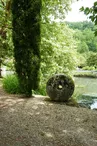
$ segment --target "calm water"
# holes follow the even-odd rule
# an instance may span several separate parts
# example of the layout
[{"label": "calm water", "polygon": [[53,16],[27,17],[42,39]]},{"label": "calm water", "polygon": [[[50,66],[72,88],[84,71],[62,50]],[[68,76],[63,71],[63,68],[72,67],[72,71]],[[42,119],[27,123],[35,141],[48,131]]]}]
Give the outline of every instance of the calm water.
[{"label": "calm water", "polygon": [[97,78],[90,78],[80,77],[76,77],[74,78],[75,84],[75,95],[78,96],[80,95],[80,101],[78,102],[81,102],[85,104],[86,105],[87,105],[92,109],[97,108]]},{"label": "calm water", "polygon": [[97,95],[97,78],[91,78],[79,77],[75,77],[74,79],[76,88],[74,89],[82,93],[96,93]]}]

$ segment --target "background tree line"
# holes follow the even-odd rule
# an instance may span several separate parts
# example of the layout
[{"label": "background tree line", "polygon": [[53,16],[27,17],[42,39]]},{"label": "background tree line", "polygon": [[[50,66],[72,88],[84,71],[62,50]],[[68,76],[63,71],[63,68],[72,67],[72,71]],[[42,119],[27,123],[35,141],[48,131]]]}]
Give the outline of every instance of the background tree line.
[{"label": "background tree line", "polygon": [[[94,66],[95,66],[94,69],[95,67],[96,69],[97,65],[96,61],[92,61],[91,59],[89,58],[95,58],[92,56],[95,56],[96,58],[97,54],[97,36],[95,36],[95,33],[96,27],[93,22],[89,21],[84,21],[82,22],[66,22],[66,23],[69,27],[75,31],[74,36],[74,38],[77,42],[77,51],[79,54],[79,66],[82,67],[90,66],[90,68]],[[92,62],[91,64],[91,60]]]}]

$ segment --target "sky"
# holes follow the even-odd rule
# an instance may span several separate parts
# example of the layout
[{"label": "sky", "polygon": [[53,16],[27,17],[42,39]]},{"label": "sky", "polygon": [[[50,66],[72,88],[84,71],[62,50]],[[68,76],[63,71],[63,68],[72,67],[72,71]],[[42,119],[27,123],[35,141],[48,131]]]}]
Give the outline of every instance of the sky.
[{"label": "sky", "polygon": [[68,16],[67,14],[65,21],[72,21],[70,22],[83,21],[88,20],[84,13],[79,11],[79,10],[82,6],[87,7],[91,7],[95,1],[97,1],[97,0],[96,0],[80,0],[76,2],[71,5],[71,10],[72,8],[71,12],[68,12]]}]

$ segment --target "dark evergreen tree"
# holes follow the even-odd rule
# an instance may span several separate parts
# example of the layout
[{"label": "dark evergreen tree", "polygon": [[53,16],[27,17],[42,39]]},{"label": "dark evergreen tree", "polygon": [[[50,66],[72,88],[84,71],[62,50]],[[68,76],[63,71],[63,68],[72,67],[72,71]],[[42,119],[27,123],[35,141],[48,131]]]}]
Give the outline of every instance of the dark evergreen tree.
[{"label": "dark evergreen tree", "polygon": [[40,60],[40,26],[41,14],[40,16],[41,10],[41,0],[13,0],[12,3],[12,14],[13,18],[12,22],[13,30],[13,37],[14,51],[15,63],[16,73],[17,73],[20,85],[21,92],[27,96],[30,97],[32,94],[32,89],[34,90],[38,88],[39,84],[39,78]]}]

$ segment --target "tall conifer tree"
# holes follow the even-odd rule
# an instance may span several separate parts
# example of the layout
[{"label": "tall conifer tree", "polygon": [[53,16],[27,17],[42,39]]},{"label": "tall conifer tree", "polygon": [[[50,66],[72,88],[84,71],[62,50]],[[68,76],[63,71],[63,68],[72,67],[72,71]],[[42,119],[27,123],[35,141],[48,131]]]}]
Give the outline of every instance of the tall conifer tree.
[{"label": "tall conifer tree", "polygon": [[13,30],[13,37],[14,51],[15,63],[16,73],[17,73],[20,85],[21,91],[23,93],[28,97],[32,95],[32,89],[34,90],[38,88],[39,84],[39,78],[40,60],[40,43],[41,39],[40,38],[41,36],[40,27],[41,14],[40,16],[41,10],[41,0],[13,0],[12,3],[12,14],[13,18],[12,22]]}]

